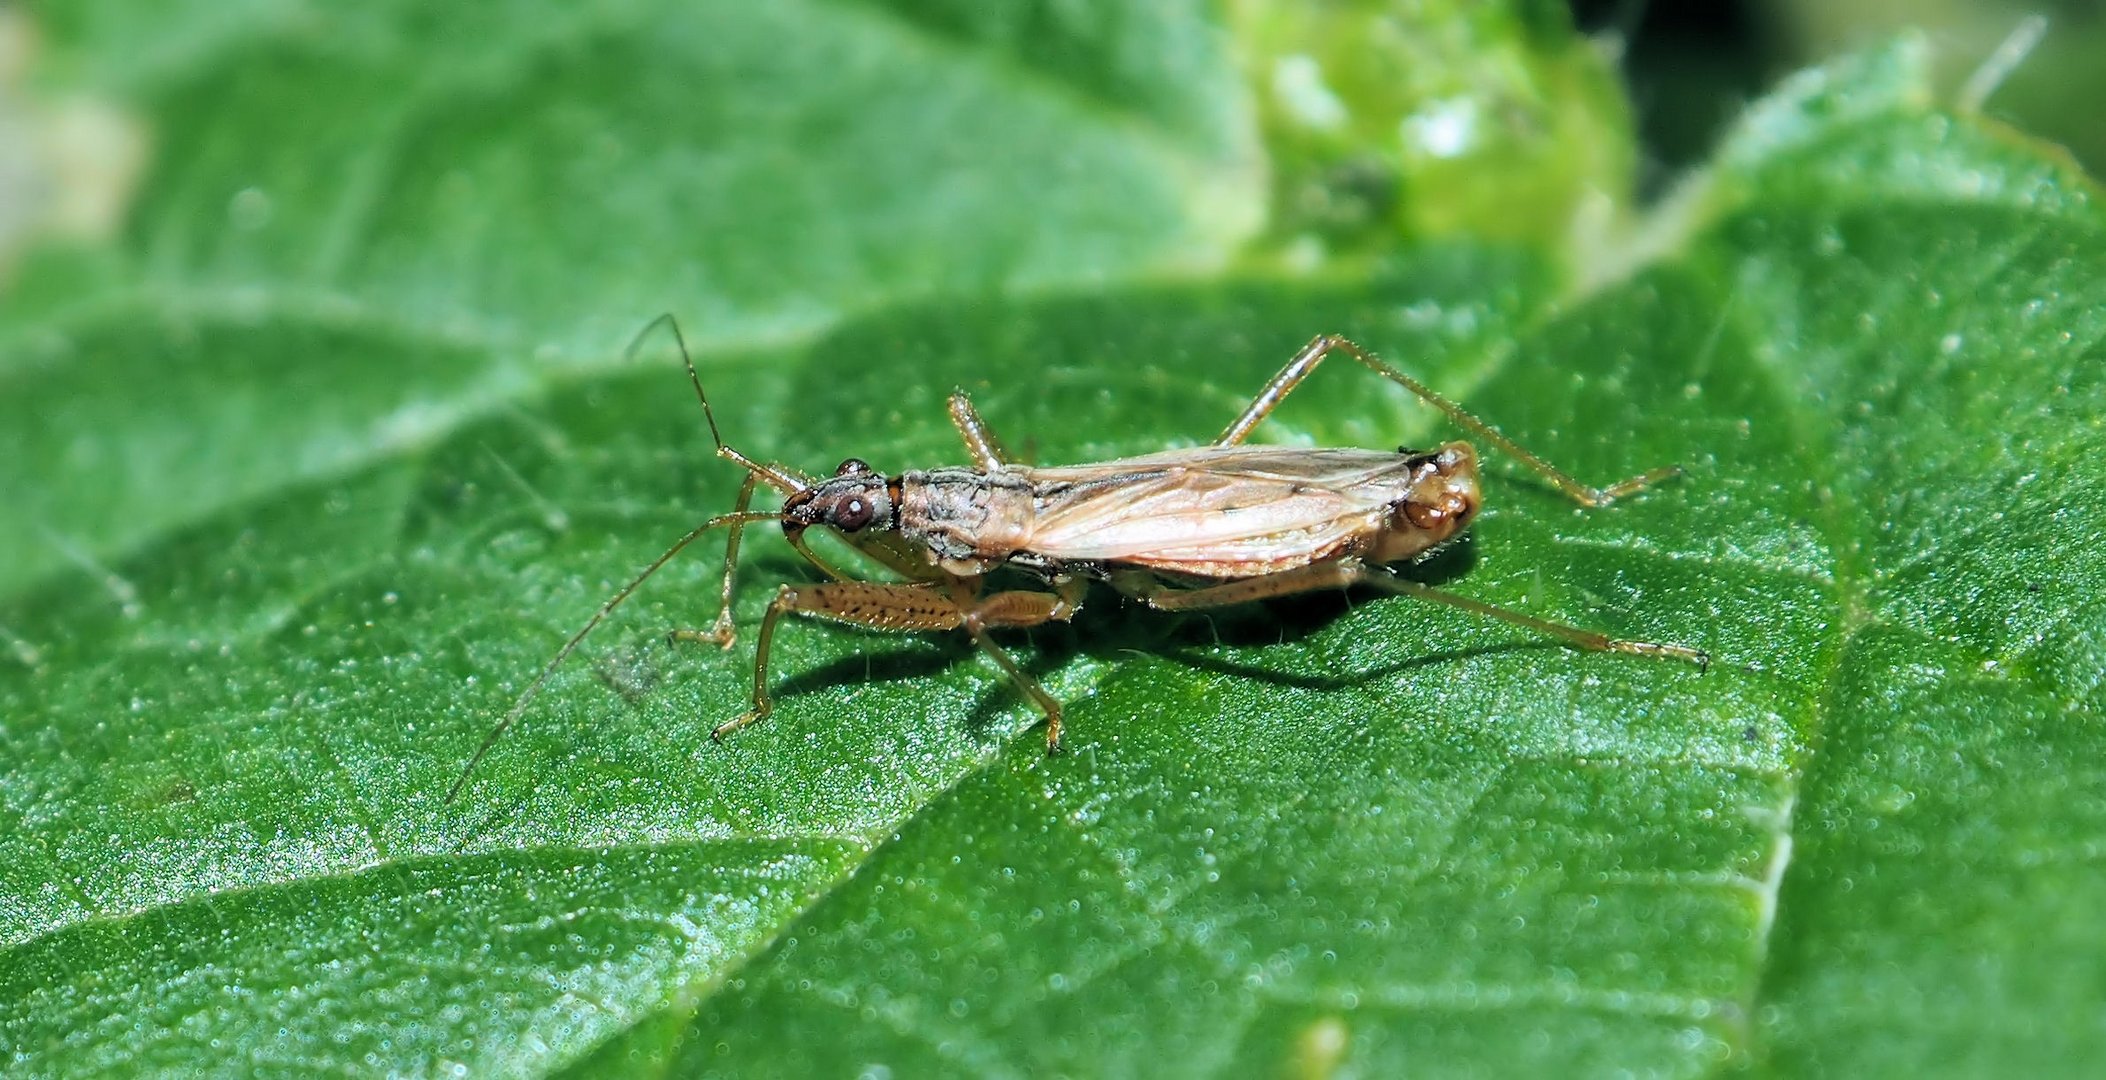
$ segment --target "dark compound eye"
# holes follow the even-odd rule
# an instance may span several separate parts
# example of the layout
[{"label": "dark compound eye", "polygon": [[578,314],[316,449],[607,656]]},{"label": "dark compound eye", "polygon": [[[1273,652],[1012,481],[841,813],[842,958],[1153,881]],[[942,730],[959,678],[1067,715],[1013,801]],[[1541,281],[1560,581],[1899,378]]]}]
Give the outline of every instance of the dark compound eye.
[{"label": "dark compound eye", "polygon": [[868,501],[860,497],[851,497],[841,504],[835,515],[833,523],[836,527],[844,531],[856,531],[868,525],[873,516],[873,507]]},{"label": "dark compound eye", "polygon": [[843,461],[837,468],[836,475],[841,476],[871,472],[871,467],[861,459],[852,457]]}]

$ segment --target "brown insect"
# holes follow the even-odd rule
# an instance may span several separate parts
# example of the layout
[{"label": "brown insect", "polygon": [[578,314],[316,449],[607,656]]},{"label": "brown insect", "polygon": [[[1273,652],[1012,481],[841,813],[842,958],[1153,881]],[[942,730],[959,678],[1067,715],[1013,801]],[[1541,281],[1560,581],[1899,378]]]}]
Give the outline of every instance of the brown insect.
[{"label": "brown insect", "polygon": [[[1046,715],[1048,752],[1061,746],[1061,707],[988,633],[1071,619],[1094,580],[1163,611],[1197,610],[1310,591],[1364,586],[1441,603],[1545,633],[1579,648],[1708,664],[1708,654],[1688,646],[1618,639],[1447,592],[1399,576],[1386,565],[1417,559],[1459,536],[1480,508],[1476,454],[1468,443],[1450,442],[1432,450],[1304,449],[1242,445],[1249,433],[1334,349],[1400,385],[1527,465],[1584,507],[1601,507],[1681,471],[1669,466],[1600,489],[1581,484],[1435,392],[1341,336],[1322,335],[1305,345],[1210,445],[1084,465],[1044,468],[1014,462],[962,392],[952,394],[948,411],[975,464],[885,475],[851,457],[823,480],[753,460],[723,443],[684,340],[679,344],[719,455],[748,470],[733,510],[691,530],[610,599],[555,655],[478,748],[446,799],[455,798],[472,771],[560,664],[601,621],[678,552],[710,529],[729,527],[719,616],[710,630],[673,630],[673,640],[733,644],[731,601],[740,536],[747,523],[776,520],[794,548],[830,580],[780,587],[759,628],[751,709],[713,729],[717,739],[769,715],[768,658],[778,622],[788,612],[890,631],[963,630]],[[903,576],[901,583],[858,580],[829,565],[809,547],[804,534],[813,527],[829,528],[858,551]],[[1043,586],[985,592],[987,575],[1005,568]],[[761,482],[786,496],[777,513],[747,509]]]}]

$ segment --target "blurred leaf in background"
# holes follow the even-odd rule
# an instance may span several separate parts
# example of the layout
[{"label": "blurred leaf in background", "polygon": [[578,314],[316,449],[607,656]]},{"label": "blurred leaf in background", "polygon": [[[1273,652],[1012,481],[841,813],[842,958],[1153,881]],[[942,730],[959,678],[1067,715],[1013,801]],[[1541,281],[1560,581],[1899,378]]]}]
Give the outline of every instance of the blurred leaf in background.
[{"label": "blurred leaf in background", "polygon": [[1584,209],[1628,208],[1635,151],[1625,102],[1608,55],[1574,32],[1562,4],[1437,2],[1404,6],[1372,0],[1317,4],[1240,0],[1229,4],[1275,169],[1272,226],[1301,258],[1459,235],[1484,240],[1556,243]]},{"label": "blurred leaf in background", "polygon": [[2092,105],[2106,96],[2106,7],[2093,0],[1790,0],[1734,0],[1702,4],[1655,3],[1650,0],[1575,0],[1575,15],[1602,45],[1621,57],[1641,135],[1641,173],[1646,187],[1662,187],[1702,160],[1743,105],[1790,71],[1850,51],[1877,47],[1897,32],[1921,33],[1932,47],[1928,84],[1947,101],[1961,100],[1999,47],[2020,40],[2027,47],[1993,86],[1986,113],[2064,148],[2095,174],[2106,160],[2106,124],[2100,123]]},{"label": "blurred leaf in background", "polygon": [[[0,22],[0,647],[0,1060],[21,1075],[324,1071],[551,1075],[2083,1073],[2100,1055],[2106,836],[2105,381],[2106,231],[2095,185],[2052,146],[1951,107],[1940,54],[1910,34],[1786,78],[1743,109],[1658,209],[1631,194],[1664,161],[1645,34],[1664,7],[1569,13],[1559,4],[667,3],[316,6],[91,0]],[[1589,481],[1679,461],[1686,478],[1603,512],[1579,513],[1509,462],[1488,460],[1489,510],[1469,542],[1416,571],[1460,592],[1613,633],[1706,646],[1712,672],[1571,652],[1512,628],[1394,599],[1312,597],[1175,620],[1096,596],[1078,623],[1013,640],[1069,712],[1071,754],[1045,758],[1034,711],[958,641],[786,624],[776,654],[777,715],[720,746],[706,733],[746,701],[752,649],[680,651],[661,632],[709,619],[715,549],[672,565],[562,673],[453,806],[440,801],[470,750],[559,642],[615,586],[734,491],[667,347],[621,359],[627,336],[661,310],[680,316],[732,442],[811,471],[854,453],[886,471],[961,460],[942,399],[963,385],[1010,443],[1046,463],[1097,459],[1204,440],[1313,332],[1344,331],[1406,365]],[[1450,437],[1420,405],[1362,371],[1325,369],[1260,432],[1273,442],[1381,447]],[[773,536],[755,535],[736,610],[750,629],[776,582],[809,573]],[[1794,37],[1717,66],[1732,81],[1780,71]],[[1609,84],[1619,43],[1639,88],[1628,105]]]},{"label": "blurred leaf in background", "polygon": [[2106,127],[2094,106],[2106,96],[2106,7],[2095,0],[1932,0],[1926,3],[1870,0],[1841,4],[1795,0],[1778,6],[1779,21],[1800,55],[1824,55],[1847,49],[1862,48],[1901,27],[1924,27],[1935,46],[1933,80],[1939,86],[1959,93],[1984,59],[2024,21],[2039,19],[2043,30],[2025,57],[1997,87],[1987,112],[2064,147],[2095,174],[2106,164]]}]

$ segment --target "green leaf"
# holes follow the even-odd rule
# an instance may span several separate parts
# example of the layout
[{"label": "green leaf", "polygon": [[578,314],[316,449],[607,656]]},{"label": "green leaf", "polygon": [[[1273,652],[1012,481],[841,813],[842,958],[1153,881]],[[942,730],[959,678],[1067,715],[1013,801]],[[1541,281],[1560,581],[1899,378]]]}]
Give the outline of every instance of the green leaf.
[{"label": "green leaf", "polygon": [[[432,439],[558,370],[606,369],[621,340],[655,312],[677,312],[699,349],[806,339],[843,314],[942,293],[1053,286],[1215,268],[1258,223],[1264,182],[1235,69],[1195,3],[1150,5],[1155,14],[1099,21],[1073,5],[1047,5],[1043,19],[1020,26],[907,4],[617,2],[440,6],[402,0],[319,14],[293,2],[155,6],[107,0],[55,12],[53,67],[86,68],[108,94],[149,114],[158,157],[120,245],[109,251],[52,253],[26,267],[21,295],[0,306],[0,409],[1,501],[36,527],[0,533],[0,591],[11,591],[75,562],[132,552],[163,532],[285,486],[339,474]],[[109,486],[87,494],[37,480],[92,469]]]},{"label": "green leaf", "polygon": [[[815,472],[852,453],[886,471],[961,460],[942,397],[963,385],[1011,446],[1043,462],[1088,460],[1208,439],[1310,334],[1339,329],[1434,381],[1548,459],[1595,483],[1678,461],[1688,475],[1605,510],[1580,512],[1515,463],[1487,457],[1488,510],[1467,544],[1415,571],[1458,592],[1619,635],[1707,647],[1712,670],[1577,653],[1512,627],[1394,598],[1318,596],[1174,619],[1096,596],[1074,625],[1004,640],[1067,706],[1070,754],[1045,757],[1033,709],[960,641],[785,623],[774,656],[777,715],[718,745],[706,733],[746,704],[753,628],[775,582],[811,574],[765,529],[749,539],[732,652],[668,647],[659,633],[713,615],[715,542],[664,571],[563,670],[452,807],[440,798],[487,727],[592,607],[736,488],[662,346],[627,368],[582,350],[600,280],[531,301],[427,277],[429,306],[374,322],[407,288],[393,273],[331,281],[352,307],[317,306],[259,276],[260,310],[198,309],[132,280],[161,248],[152,228],[107,253],[109,299],[77,309],[36,308],[56,263],[31,260],[1,366],[11,543],[61,549],[0,594],[0,1045],[23,1073],[373,1070],[548,1073],[1581,1073],[2075,1071],[2099,1056],[2102,781],[2106,484],[2092,462],[2105,440],[2106,231],[2092,186],[2007,132],[1940,115],[1921,94],[1921,52],[1908,44],[1797,79],[1752,112],[1645,271],[1574,300],[1544,254],[1446,245],[1325,281],[1224,274],[1033,295],[938,276],[834,305],[860,314],[809,338],[712,333],[701,350],[720,425],[738,447]],[[1404,392],[1344,363],[1317,373],[1262,430],[1273,441],[1382,447],[1451,437]],[[881,23],[919,48],[949,32],[1037,73],[1114,68],[957,5]],[[572,340],[573,355],[522,362],[522,336],[448,332],[450,303]],[[174,46],[141,77],[248,40],[229,22],[224,43]],[[809,19],[858,27],[887,9],[812,5]],[[428,248],[458,253],[455,208],[433,219]],[[213,258],[175,276],[212,282],[241,276]],[[153,35],[78,15],[75,33]],[[969,284],[970,298],[901,299]]]}]

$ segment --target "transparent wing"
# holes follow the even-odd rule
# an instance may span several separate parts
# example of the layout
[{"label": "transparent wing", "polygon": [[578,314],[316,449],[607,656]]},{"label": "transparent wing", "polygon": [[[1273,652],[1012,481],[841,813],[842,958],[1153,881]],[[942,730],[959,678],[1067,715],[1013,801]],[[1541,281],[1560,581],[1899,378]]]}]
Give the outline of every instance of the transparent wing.
[{"label": "transparent wing", "polygon": [[1034,485],[1037,519],[1028,547],[1056,559],[1156,563],[1276,562],[1296,552],[1325,552],[1368,527],[1369,520],[1409,490],[1413,473],[1410,456],[1365,450],[1258,447],[1206,448],[1173,451],[1084,466],[1022,470]]}]

